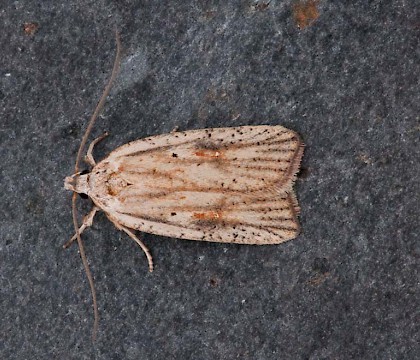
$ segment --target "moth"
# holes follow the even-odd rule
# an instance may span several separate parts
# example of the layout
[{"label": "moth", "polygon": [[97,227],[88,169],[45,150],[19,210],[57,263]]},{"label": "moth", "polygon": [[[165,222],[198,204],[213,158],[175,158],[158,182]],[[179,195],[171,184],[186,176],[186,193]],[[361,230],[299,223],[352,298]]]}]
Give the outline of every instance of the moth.
[{"label": "moth", "polygon": [[95,212],[101,209],[117,228],[131,234],[131,229],[154,234],[182,239],[245,244],[276,244],[295,238],[299,230],[297,216],[299,209],[292,187],[301,160],[303,149],[302,142],[296,133],[281,126],[243,126],[228,128],[217,128],[176,132],[146,138],[131,142],[116,149],[96,165],[90,152],[88,156],[93,167],[90,173],[74,175],[65,179],[65,189],[88,196],[94,204],[92,211],[80,232],[90,225]]},{"label": "moth", "polygon": [[85,160],[93,167],[89,173],[79,173],[77,163],[75,174],[65,179],[65,188],[73,192],[87,195],[94,204],[92,210],[84,219],[82,225],[78,227],[73,196],[73,218],[75,226],[75,234],[68,244],[77,239],[91,286],[94,303],[96,329],[97,325],[97,309],[92,277],[88,268],[80,236],[83,231],[92,224],[95,213],[99,210],[103,211],[111,222],[130,237],[142,248],[148,259],[149,271],[153,271],[153,262],[149,251],[133,230],[169,237],[193,240],[243,244],[278,244],[296,237],[299,232],[298,214],[299,210],[293,187],[303,153],[303,144],[298,134],[281,126],[260,125],[192,130],[149,137],[128,143],[112,151],[105,159],[96,163],[92,155],[93,148],[104,136],[92,141]]}]

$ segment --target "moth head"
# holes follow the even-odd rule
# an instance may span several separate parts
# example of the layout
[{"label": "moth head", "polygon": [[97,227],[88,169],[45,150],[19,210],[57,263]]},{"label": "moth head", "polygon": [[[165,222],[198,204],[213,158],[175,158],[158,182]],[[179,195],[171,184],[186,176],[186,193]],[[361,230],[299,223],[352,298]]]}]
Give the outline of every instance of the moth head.
[{"label": "moth head", "polygon": [[64,183],[64,185],[65,189],[81,194],[86,194],[86,196],[89,192],[89,173],[85,173],[84,171],[75,174],[71,176],[65,178]]}]

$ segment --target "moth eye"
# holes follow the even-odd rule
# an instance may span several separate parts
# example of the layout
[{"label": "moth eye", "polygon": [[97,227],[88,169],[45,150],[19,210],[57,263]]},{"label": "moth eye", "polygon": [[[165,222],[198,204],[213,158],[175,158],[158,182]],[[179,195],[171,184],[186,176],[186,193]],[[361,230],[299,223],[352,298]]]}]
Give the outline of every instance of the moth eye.
[{"label": "moth eye", "polygon": [[87,199],[90,197],[88,195],[83,193],[79,193],[79,196],[83,199]]},{"label": "moth eye", "polygon": [[84,175],[89,173],[90,171],[86,169],[85,169],[79,173],[81,174],[79,175]]}]

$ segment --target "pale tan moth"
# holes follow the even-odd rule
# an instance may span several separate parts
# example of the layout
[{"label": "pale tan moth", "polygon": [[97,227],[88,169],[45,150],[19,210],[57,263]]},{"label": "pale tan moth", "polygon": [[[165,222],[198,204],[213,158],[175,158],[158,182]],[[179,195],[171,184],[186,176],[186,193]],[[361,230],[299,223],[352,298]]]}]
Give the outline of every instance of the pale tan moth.
[{"label": "pale tan moth", "polygon": [[[86,160],[92,167],[91,172],[84,174],[79,172],[79,162],[86,139],[103,104],[118,69],[120,56],[120,42],[117,35],[117,54],[111,78],[95,111],[81,144],[76,162],[74,175],[65,179],[65,188],[73,192],[73,220],[76,234],[65,246],[77,240],[91,288],[95,312],[94,337],[98,326],[98,314],[95,291],[80,235],[88,227],[92,225],[93,217],[98,210],[102,210],[118,229],[123,231],[139,245],[147,256],[150,272],[153,268],[152,257],[146,247],[132,230],[137,230],[158,235],[183,239],[242,244],[278,244],[296,237],[299,231],[298,217],[299,207],[292,187],[299,168],[303,150],[302,142],[296,133],[281,126],[245,126],[226,128],[215,128],[177,132],[145,138],[128,143],[114,150],[104,159],[97,164],[92,157],[93,146],[105,136],[92,141],[87,152]],[[77,220],[75,202],[77,193],[89,196],[94,205],[79,228]]]}]

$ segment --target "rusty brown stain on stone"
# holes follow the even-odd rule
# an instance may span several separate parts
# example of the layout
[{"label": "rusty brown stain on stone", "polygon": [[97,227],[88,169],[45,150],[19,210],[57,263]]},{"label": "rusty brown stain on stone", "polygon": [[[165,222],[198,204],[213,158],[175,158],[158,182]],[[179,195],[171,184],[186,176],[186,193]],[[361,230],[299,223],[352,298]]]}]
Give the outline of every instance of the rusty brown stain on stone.
[{"label": "rusty brown stain on stone", "polygon": [[23,30],[25,34],[25,35],[29,36],[33,36],[37,31],[39,28],[39,24],[35,22],[25,22],[23,25]]},{"label": "rusty brown stain on stone", "polygon": [[319,12],[317,7],[320,1],[317,0],[300,0],[294,4],[292,10],[294,19],[297,26],[301,29],[303,29],[308,26],[312,25],[315,20],[319,18]]}]

